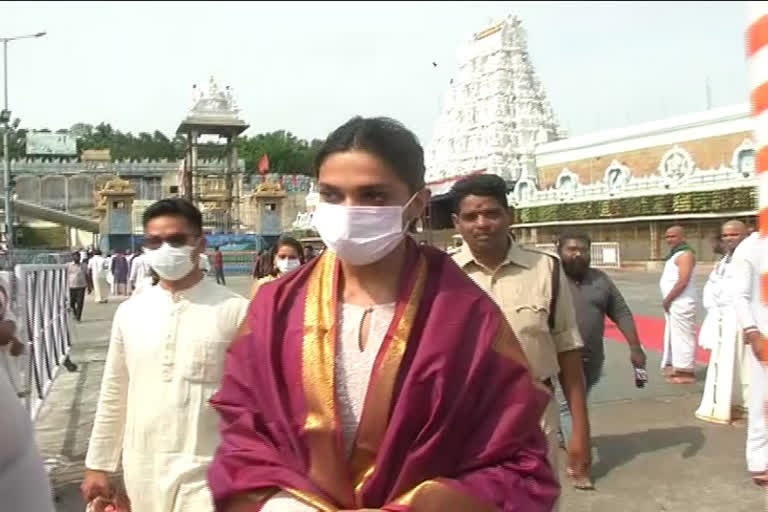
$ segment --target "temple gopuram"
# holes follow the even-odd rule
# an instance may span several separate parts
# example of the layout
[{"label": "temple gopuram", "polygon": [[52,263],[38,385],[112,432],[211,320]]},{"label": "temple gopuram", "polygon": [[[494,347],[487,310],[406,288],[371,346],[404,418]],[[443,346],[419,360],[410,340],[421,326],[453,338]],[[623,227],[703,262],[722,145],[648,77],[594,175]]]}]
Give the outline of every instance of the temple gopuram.
[{"label": "temple gopuram", "polygon": [[713,261],[712,241],[725,220],[737,217],[753,227],[756,213],[754,154],[748,105],[735,105],[569,138],[560,128],[530,61],[525,34],[518,18],[511,16],[471,36],[459,51],[458,77],[451,82],[433,139],[426,150],[428,185],[434,197],[429,218],[437,229],[430,234],[431,243],[446,248],[455,244],[455,231],[450,227],[446,211],[450,204],[446,195],[457,179],[477,173],[491,173],[503,177],[508,185],[508,196],[514,219],[512,230],[522,244],[552,250],[555,238],[564,230],[584,230],[604,253],[592,255],[607,266],[640,265],[650,269],[658,266],[668,251],[662,237],[667,227],[678,223],[686,228],[688,241],[696,251],[700,261]]}]

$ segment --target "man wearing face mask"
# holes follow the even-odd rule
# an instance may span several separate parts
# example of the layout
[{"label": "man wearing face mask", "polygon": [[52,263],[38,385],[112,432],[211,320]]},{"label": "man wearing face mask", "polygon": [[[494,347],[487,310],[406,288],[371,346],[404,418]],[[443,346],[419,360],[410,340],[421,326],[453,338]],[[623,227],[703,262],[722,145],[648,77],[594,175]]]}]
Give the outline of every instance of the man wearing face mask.
[{"label": "man wearing face mask", "polygon": [[81,489],[87,502],[100,497],[120,503],[124,497],[116,488],[110,476],[122,464],[127,495],[134,511],[151,512],[213,511],[214,507],[206,482],[205,472],[213,457],[219,438],[216,426],[217,418],[208,401],[220,383],[226,351],[248,309],[246,299],[204,278],[199,267],[200,255],[205,249],[201,212],[185,199],[162,199],[149,207],[143,215],[145,260],[159,278],[159,283],[120,305],[115,315],[95,420],[86,458],[86,475]]},{"label": "man wearing face mask", "polygon": [[355,117],[334,131],[321,147],[315,162],[320,200],[313,221],[328,250],[283,278],[263,285],[254,298],[239,336],[230,348],[222,386],[211,402],[221,417],[222,440],[208,477],[219,512],[297,512],[323,510],[372,510],[482,512],[500,510],[550,511],[559,491],[546,457],[546,442],[538,424],[549,394],[531,378],[526,358],[499,308],[441,250],[419,245],[405,233],[407,226],[421,216],[430,196],[425,188],[423,151],[414,134],[392,119]]}]

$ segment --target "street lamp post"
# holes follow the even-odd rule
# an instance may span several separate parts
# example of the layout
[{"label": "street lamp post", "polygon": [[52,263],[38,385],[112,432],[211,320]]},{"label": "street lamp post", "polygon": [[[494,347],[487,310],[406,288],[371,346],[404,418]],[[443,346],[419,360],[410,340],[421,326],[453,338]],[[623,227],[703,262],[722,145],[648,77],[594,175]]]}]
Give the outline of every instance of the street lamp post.
[{"label": "street lamp post", "polygon": [[4,203],[6,234],[6,240],[7,254],[9,266],[12,266],[12,250],[14,243],[12,202],[10,159],[9,142],[10,128],[9,122],[11,115],[8,104],[8,61],[7,54],[9,42],[16,40],[30,38],[38,38],[46,35],[46,32],[37,32],[39,33],[4,38],[0,38],[3,45],[4,94],[4,107],[0,115],[0,121],[4,125],[3,134],[4,168],[3,178],[4,192]]}]

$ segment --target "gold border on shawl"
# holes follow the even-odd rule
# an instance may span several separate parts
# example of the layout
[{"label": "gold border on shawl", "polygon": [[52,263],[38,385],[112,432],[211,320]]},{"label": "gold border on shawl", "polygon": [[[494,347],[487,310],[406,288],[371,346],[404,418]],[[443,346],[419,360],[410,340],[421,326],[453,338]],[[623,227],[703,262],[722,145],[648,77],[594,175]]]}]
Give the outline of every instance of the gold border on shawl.
[{"label": "gold border on shawl", "polygon": [[284,490],[305,503],[314,507],[323,512],[335,512],[339,510],[338,508],[330,504],[324,500],[310,493],[291,488],[285,488]]},{"label": "gold border on shawl", "polygon": [[395,383],[417,312],[422,299],[427,275],[427,262],[424,256],[420,255],[417,265],[415,280],[404,309],[394,329],[391,340],[387,346],[375,374],[371,378],[371,385],[366,395],[364,408],[350,462],[355,488],[355,495],[358,502],[363,485],[372,475],[375,470],[374,463],[387,427]]},{"label": "gold border on shawl", "polygon": [[336,257],[327,250],[310,273],[304,311],[302,358],[302,379],[307,408],[307,415],[304,426],[304,432],[309,453],[309,478],[338,502],[345,503],[352,497],[352,491],[347,474],[346,462],[342,455],[336,418],[335,387],[335,356],[336,344],[335,309],[336,305],[335,286]]},{"label": "gold border on shawl", "polygon": [[496,507],[483,502],[466,493],[452,487],[437,480],[426,480],[396,500],[394,504],[408,507],[409,512],[464,512],[468,511],[477,512],[496,512]]}]

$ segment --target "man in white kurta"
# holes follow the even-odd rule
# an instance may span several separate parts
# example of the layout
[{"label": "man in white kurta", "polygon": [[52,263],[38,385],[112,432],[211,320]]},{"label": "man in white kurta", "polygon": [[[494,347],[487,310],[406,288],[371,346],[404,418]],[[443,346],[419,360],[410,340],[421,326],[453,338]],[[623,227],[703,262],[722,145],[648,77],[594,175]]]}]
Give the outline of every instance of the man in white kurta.
[{"label": "man in white kurta", "polygon": [[760,274],[761,242],[759,234],[755,232],[742,242],[734,253],[735,272],[733,281],[734,305],[739,324],[743,331],[745,342],[749,344],[750,374],[750,389],[748,407],[748,428],[746,454],[748,469],[758,483],[765,483],[768,475],[768,429],[766,425],[766,386],[768,386],[768,370],[755,354],[761,350],[761,345],[767,343],[768,329],[768,313],[765,306],[761,304],[760,287]]},{"label": "man in white kurta", "polygon": [[214,510],[206,481],[206,470],[213,457],[218,442],[217,417],[207,402],[220,384],[226,349],[246,313],[247,301],[235,293],[202,279],[197,285],[174,296],[160,285],[152,287],[121,305],[115,316],[96,417],[86,460],[87,469],[116,472],[122,457],[126,490],[135,512],[205,512]]},{"label": "man in white kurta", "polygon": [[99,497],[114,499],[119,495],[108,477],[122,464],[125,486],[133,512],[212,512],[214,505],[206,480],[206,471],[213,458],[219,439],[217,425],[218,417],[208,402],[220,384],[226,351],[246,314],[248,303],[246,299],[203,278],[199,266],[199,253],[205,249],[200,211],[187,201],[175,198],[160,200],[144,212],[146,259],[161,281],[121,304],[115,315],[94,425],[85,462],[87,470],[82,489],[87,501]]},{"label": "man in white kurta", "polygon": [[746,227],[741,221],[730,221],[722,226],[722,240],[724,256],[717,264],[711,273],[703,291],[703,305],[707,312],[699,334],[699,345],[711,351],[704,392],[701,403],[695,414],[700,420],[726,424],[741,416],[746,405],[749,374],[749,360],[744,347],[742,332],[736,318],[732,280],[735,266],[733,262],[733,252],[746,236]]}]

